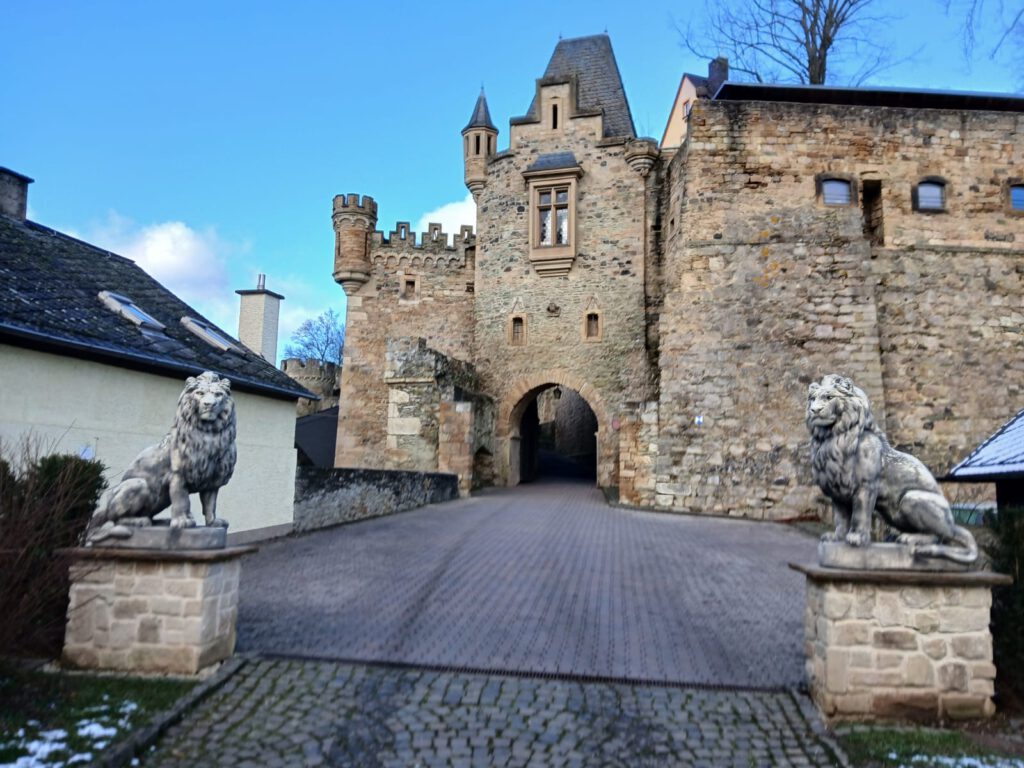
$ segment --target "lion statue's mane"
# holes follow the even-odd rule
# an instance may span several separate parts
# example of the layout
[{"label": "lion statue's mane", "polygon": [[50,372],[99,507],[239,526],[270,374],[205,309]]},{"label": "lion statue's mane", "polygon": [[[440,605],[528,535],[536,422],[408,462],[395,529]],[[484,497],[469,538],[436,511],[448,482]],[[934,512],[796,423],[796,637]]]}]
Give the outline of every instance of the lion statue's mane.
[{"label": "lion statue's mane", "polygon": [[90,522],[90,541],[97,541],[109,537],[126,537],[131,535],[131,526],[145,523],[167,508],[171,508],[171,527],[178,528],[195,526],[188,494],[199,493],[206,525],[226,527],[227,522],[216,516],[217,491],[231,479],[236,461],[236,416],[229,380],[209,371],[197,376],[188,378],[179,398],[172,428],[160,442],[143,450],[132,463],[119,482],[102,497]]},{"label": "lion statue's mane", "polygon": [[933,476],[922,462],[909,454],[893,449],[873,417],[867,395],[848,378],[830,373],[809,386],[806,419],[811,436],[811,467],[814,481],[832,501],[836,526],[835,533],[825,534],[825,540],[844,541],[851,546],[865,546],[870,543],[873,514],[877,511],[884,521],[903,534],[897,540],[911,545],[916,556],[941,557],[961,563],[970,563],[977,559],[977,545],[971,533],[954,522],[950,507]]}]

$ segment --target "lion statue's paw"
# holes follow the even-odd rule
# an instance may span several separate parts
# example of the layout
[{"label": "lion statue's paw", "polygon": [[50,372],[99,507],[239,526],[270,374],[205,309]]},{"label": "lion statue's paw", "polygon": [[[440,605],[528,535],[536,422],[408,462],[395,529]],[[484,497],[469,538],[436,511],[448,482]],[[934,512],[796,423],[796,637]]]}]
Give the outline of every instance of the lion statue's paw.
[{"label": "lion statue's paw", "polygon": [[229,525],[228,521],[222,518],[217,517],[207,523],[207,527],[227,528]]},{"label": "lion statue's paw", "polygon": [[191,528],[196,527],[196,521],[191,517],[175,517],[170,522],[170,527],[173,529]]},{"label": "lion statue's paw", "polygon": [[870,542],[870,534],[866,532],[851,532],[846,535],[845,540],[848,545],[856,547],[860,547],[867,546]]}]

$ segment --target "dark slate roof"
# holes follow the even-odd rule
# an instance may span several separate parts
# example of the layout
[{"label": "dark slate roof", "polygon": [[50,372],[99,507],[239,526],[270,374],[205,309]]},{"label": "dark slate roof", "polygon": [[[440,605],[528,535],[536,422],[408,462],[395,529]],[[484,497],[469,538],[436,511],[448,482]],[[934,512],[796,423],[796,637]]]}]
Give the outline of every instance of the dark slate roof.
[{"label": "dark slate roof", "polygon": [[713,96],[715,100],[742,101],[766,101],[904,108],[1003,111],[1024,112],[1024,95],[1008,94],[872,87],[868,88],[744,83],[724,82]]},{"label": "dark slate roof", "polygon": [[[240,344],[238,352],[218,350],[180,324],[182,316],[192,316],[215,326],[130,260],[35,223],[0,215],[0,342],[89,359],[178,378],[211,370],[229,378],[236,388],[287,399],[315,397],[274,366]],[[106,307],[97,295],[104,290],[125,296],[166,327],[165,331],[141,331],[137,325]],[[233,340],[231,335],[218,328],[219,333]]]},{"label": "dark slate roof", "polygon": [[[603,137],[622,137],[635,138],[636,134],[631,113],[609,37],[604,34],[596,35],[559,41],[545,71],[542,83],[568,82],[575,77],[577,84],[577,111],[583,113],[595,113],[603,111]],[[535,94],[526,116],[512,122],[535,122],[539,120]]]},{"label": "dark slate roof", "polygon": [[296,419],[295,446],[299,452],[300,460],[318,467],[329,469],[334,466],[335,450],[339,413],[339,406],[328,409]]},{"label": "dark slate roof", "polygon": [[992,481],[1014,477],[1024,477],[1024,410],[1022,410],[948,473],[946,480]]},{"label": "dark slate roof", "polygon": [[527,172],[553,170],[572,168],[578,167],[579,164],[575,157],[574,153],[570,151],[544,154],[539,155],[535,161],[526,169]]},{"label": "dark slate roof", "polygon": [[472,128],[486,128],[497,131],[492,121],[483,88],[482,87],[469,122],[463,130],[463,132]]}]

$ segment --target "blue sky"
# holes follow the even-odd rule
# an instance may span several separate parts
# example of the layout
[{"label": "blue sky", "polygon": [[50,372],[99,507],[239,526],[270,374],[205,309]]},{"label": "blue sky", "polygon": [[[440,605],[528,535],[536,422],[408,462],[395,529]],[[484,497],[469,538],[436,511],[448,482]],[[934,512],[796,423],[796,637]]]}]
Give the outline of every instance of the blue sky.
[{"label": "blue sky", "polygon": [[[132,257],[233,335],[237,329],[237,288],[254,287],[257,272],[267,272],[267,287],[287,295],[282,310],[282,345],[299,321],[331,307],[344,310],[344,293],[332,280],[331,199],[337,193],[371,194],[378,202],[382,229],[400,220],[465,220],[473,215],[462,180],[461,134],[482,83],[504,147],[509,117],[524,114],[557,39],[607,31],[611,37],[639,133],[660,137],[682,71],[704,73],[707,65],[680,48],[677,27],[702,10],[700,3],[542,2],[258,2],[19,2],[8,0],[3,9],[0,164],[37,179],[30,189],[30,218]],[[893,15],[880,33],[898,57],[914,57],[872,80],[879,85],[1011,92],[1022,84],[1007,59],[993,63],[982,56],[995,28],[984,28],[978,55],[968,63],[960,50],[960,14],[944,12],[942,0],[878,0],[880,10]]]}]

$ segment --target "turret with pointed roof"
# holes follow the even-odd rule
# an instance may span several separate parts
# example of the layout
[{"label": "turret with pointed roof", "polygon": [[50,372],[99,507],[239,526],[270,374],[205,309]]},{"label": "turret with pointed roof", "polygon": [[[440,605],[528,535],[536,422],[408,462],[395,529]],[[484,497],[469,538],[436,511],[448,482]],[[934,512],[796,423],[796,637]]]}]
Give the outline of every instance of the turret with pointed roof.
[{"label": "turret with pointed roof", "polygon": [[487,160],[495,154],[498,131],[491,119],[483,87],[482,87],[469,122],[462,132],[464,156],[464,181],[475,198],[486,182]]}]

